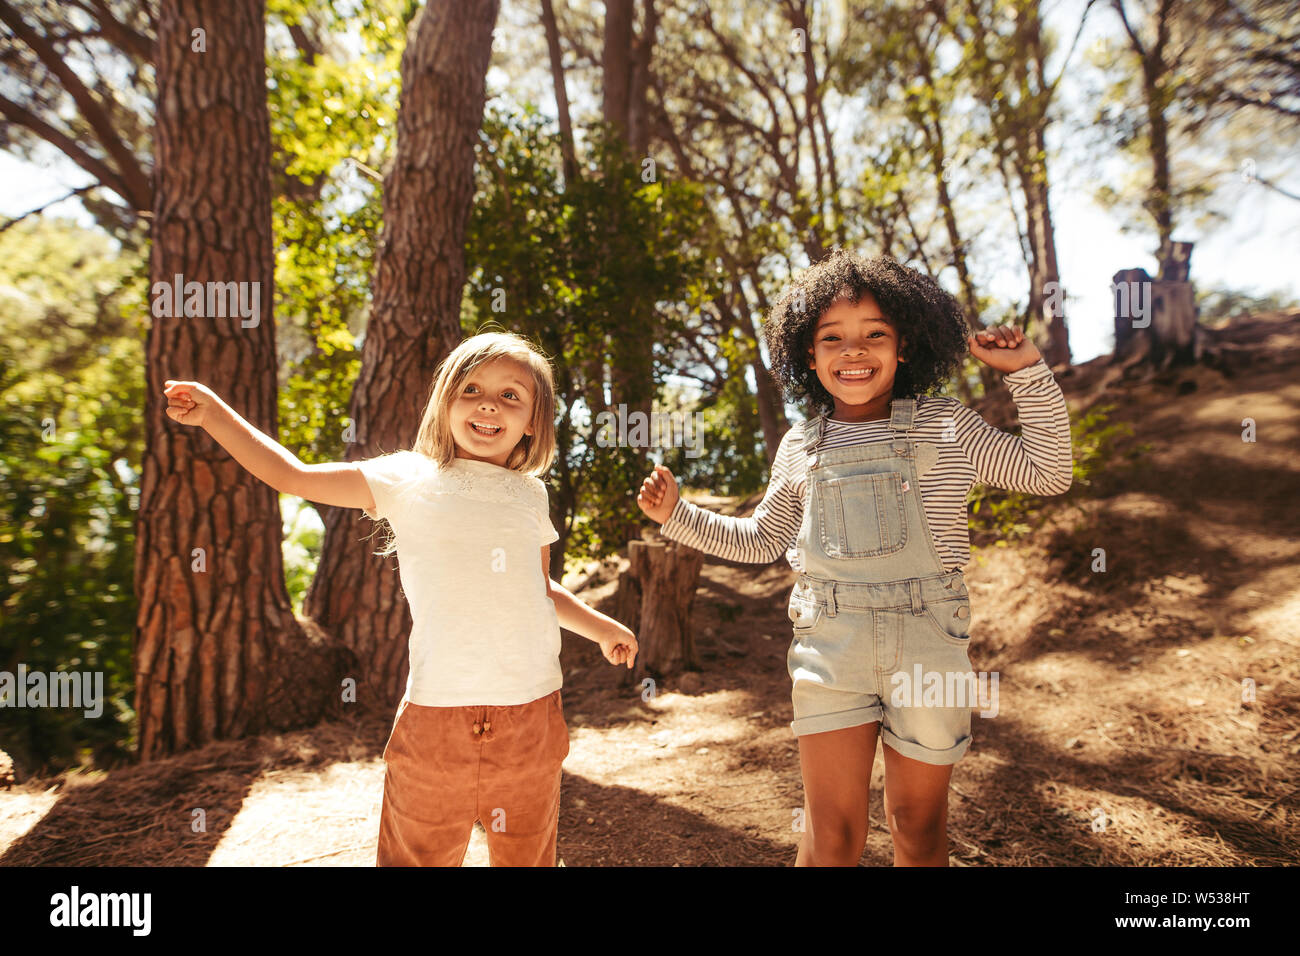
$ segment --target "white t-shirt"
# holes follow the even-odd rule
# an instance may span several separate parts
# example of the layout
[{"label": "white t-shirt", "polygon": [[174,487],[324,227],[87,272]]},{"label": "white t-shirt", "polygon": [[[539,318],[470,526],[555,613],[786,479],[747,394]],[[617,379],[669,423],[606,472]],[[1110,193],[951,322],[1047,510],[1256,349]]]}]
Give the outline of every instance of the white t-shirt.
[{"label": "white t-shirt", "polygon": [[412,612],[406,699],[425,706],[519,705],[542,697],[562,687],[560,631],[555,606],[548,596],[547,575],[541,564],[541,547],[559,539],[549,519],[547,491],[541,479],[486,462],[457,458],[445,469],[423,454],[408,450],[357,462],[375,499],[375,510],[364,512],[373,519],[387,519],[394,533],[402,585]]}]

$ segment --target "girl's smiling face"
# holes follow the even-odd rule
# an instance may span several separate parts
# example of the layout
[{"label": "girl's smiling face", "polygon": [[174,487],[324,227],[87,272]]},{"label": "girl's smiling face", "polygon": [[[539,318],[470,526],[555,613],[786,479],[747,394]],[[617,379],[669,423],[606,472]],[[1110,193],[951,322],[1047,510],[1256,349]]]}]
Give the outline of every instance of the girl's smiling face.
[{"label": "girl's smiling face", "polygon": [[888,418],[895,374],[903,342],[872,296],[865,292],[857,303],[841,299],[832,303],[817,321],[809,356],[810,368],[815,371],[823,387],[831,394],[835,405],[833,416],[836,420],[858,422]]},{"label": "girl's smiling face", "polygon": [[452,432],[456,447],[456,457],[489,462],[504,467],[510,454],[524,436],[533,434],[532,420],[535,385],[529,368],[518,362],[504,358],[498,358],[473,370],[466,379],[459,395],[453,401],[450,411]]}]

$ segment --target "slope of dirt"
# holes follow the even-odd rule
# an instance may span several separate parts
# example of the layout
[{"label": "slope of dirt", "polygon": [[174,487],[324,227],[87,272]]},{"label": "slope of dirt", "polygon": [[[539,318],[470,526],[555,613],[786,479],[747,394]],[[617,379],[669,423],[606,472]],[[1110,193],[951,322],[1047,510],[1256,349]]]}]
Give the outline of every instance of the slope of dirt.
[{"label": "slope of dirt", "polygon": [[[967,576],[973,602],[972,667],[999,675],[997,715],[974,718],[974,744],[954,772],[950,802],[951,855],[956,865],[1276,865],[1300,859],[1300,528],[1300,314],[1241,318],[1214,332],[1214,364],[1130,383],[1100,358],[1060,378],[1075,411],[1103,401],[1133,428],[1105,473],[1044,505],[1042,525],[1010,547],[981,539]],[[760,568],[707,559],[693,614],[703,671],[669,678],[645,698],[585,640],[565,635],[565,708],[573,741],[564,776],[559,851],[565,865],[783,865],[793,863],[802,793],[785,664],[790,629],[783,609],[794,577],[784,562]],[[356,717],[291,734],[216,744],[149,766],[23,782],[0,796],[0,864],[372,865],[390,714]],[[871,832],[862,862],[887,866],[893,858],[881,802],[882,760],[873,778]],[[607,611],[618,561],[610,561],[579,593]],[[487,863],[482,833],[477,832],[466,863]],[[1253,419],[1256,441],[1242,441],[1243,419]],[[1106,570],[1092,570],[1103,548]]]}]

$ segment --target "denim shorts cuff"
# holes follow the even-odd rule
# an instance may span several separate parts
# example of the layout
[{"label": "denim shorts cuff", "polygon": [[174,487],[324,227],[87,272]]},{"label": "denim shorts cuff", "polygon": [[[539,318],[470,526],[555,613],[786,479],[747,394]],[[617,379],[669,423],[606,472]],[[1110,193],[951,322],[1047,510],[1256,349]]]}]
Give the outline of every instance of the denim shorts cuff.
[{"label": "denim shorts cuff", "polygon": [[946,765],[955,764],[969,748],[972,738],[968,734],[952,747],[944,750],[931,749],[914,742],[904,740],[882,725],[880,732],[881,740],[901,755],[932,765]]},{"label": "denim shorts cuff", "polygon": [[883,707],[878,704],[874,705],[796,719],[791,725],[794,735],[799,736],[838,730],[883,720]]}]

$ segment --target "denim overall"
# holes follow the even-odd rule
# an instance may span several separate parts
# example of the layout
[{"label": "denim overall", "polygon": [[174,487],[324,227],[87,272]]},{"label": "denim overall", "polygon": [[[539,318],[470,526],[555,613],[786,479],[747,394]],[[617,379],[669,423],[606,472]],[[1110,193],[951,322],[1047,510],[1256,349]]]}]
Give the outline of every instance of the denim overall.
[{"label": "denim overall", "polygon": [[916,399],[894,399],[891,405],[890,440],[818,452],[826,416],[808,422],[802,451],[809,455],[807,488],[797,544],[804,568],[790,597],[788,612],[794,632],[786,663],[793,683],[794,733],[803,736],[880,721],[880,738],[898,753],[931,764],[954,764],[969,747],[972,678],[968,653],[971,611],[962,571],[945,572],[927,525],[918,480],[939,459],[936,445],[911,439]]}]

